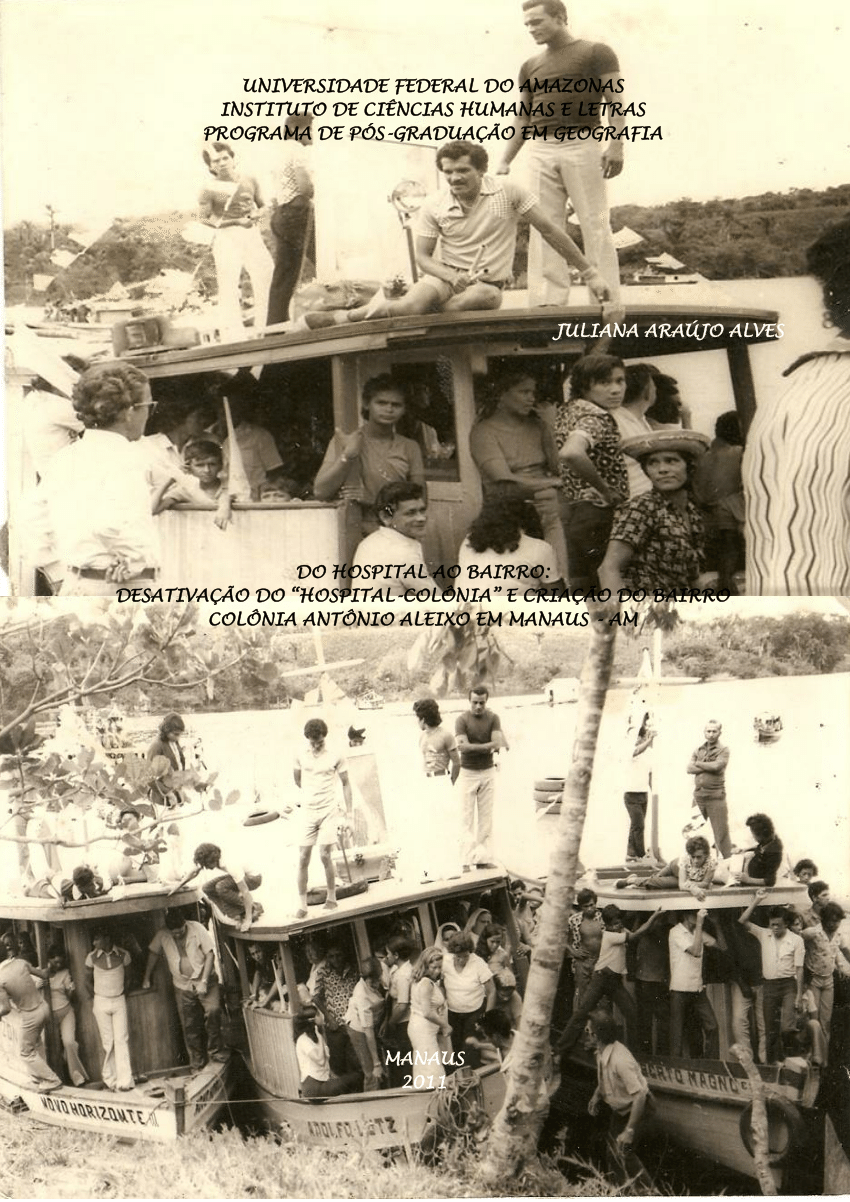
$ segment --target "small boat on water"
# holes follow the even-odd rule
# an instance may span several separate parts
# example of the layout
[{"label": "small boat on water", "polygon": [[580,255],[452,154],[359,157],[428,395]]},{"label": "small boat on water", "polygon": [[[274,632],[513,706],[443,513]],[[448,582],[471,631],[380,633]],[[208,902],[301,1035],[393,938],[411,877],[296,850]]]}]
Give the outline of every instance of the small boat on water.
[{"label": "small boat on water", "polygon": [[[64,947],[67,963],[76,987],[76,1035],[82,1062],[91,1080],[86,1086],[66,1085],[46,1093],[37,1087],[19,1053],[19,1015],[16,1010],[0,1019],[0,1106],[48,1125],[163,1143],[213,1124],[228,1100],[233,1057],[193,1070],[188,1067],[169,971],[160,963],[149,990],[139,988],[149,944],[155,932],[163,926],[165,910],[174,903],[165,886],[153,883],[129,885],[98,898],[70,902],[23,896],[0,896],[0,926],[19,937],[28,935],[42,965],[46,965],[48,948]],[[99,1082],[104,1057],[86,981],[85,958],[92,949],[91,929],[104,924],[113,932],[115,943],[129,951],[133,960],[125,979],[131,1063],[137,1085],[129,1091],[114,1092]],[[54,1023],[47,1023],[46,1034],[48,1060],[57,1072],[62,1064],[62,1049]],[[201,892],[187,889],[180,895],[180,905],[199,902]]]},{"label": "small boat on water", "polygon": [[781,736],[783,729],[783,724],[781,716],[774,713],[766,712],[755,716],[753,723],[756,741],[760,744],[771,744],[776,742]]},{"label": "small boat on water", "polygon": [[[733,1054],[732,982],[719,979],[705,985],[719,1028],[719,1059],[635,1052],[653,1096],[652,1132],[737,1173],[757,1178],[751,1126],[753,1087],[745,1069]],[[769,1163],[779,1191],[795,1193],[822,1192],[825,1124],[829,1109],[824,1084],[845,1039],[836,1020],[831,1046],[832,1064],[821,1067],[797,1056],[780,1063],[755,1065],[764,1093],[767,1111]],[[624,869],[600,870],[591,886],[597,894],[599,908],[614,902],[624,913],[627,927],[643,923],[660,905],[667,914],[693,910],[698,904],[708,910],[707,920],[722,949],[728,929],[753,898],[753,887],[735,885],[711,889],[702,903],[696,903],[692,895],[675,890],[648,889],[637,883],[625,889],[615,886]],[[566,1121],[586,1115],[588,1101],[598,1082],[594,1055],[579,1044],[562,1061],[562,1085],[552,1104]],[[806,908],[809,901],[805,886],[780,879],[770,893],[769,904]],[[845,1112],[843,1125],[839,1115],[837,1127],[848,1126]]]},{"label": "small boat on water", "polygon": [[[418,1145],[433,1119],[447,1079],[440,1068],[411,1066],[405,1087],[365,1091],[327,1098],[305,1098],[301,1093],[292,1020],[303,1008],[298,989],[307,979],[311,967],[306,946],[309,937],[331,939],[345,947],[351,964],[360,963],[382,946],[394,922],[411,931],[420,947],[433,945],[441,924],[455,918],[462,902],[473,908],[486,907],[507,931],[511,953],[516,957],[518,937],[507,892],[508,878],[498,869],[478,869],[455,879],[413,884],[392,878],[370,882],[368,891],[342,899],[333,915],[315,906],[302,921],[268,912],[246,933],[218,923],[225,986],[247,998],[253,969],[247,955],[248,942],[261,942],[275,953],[289,1005],[283,1011],[242,1005],[246,1061],[264,1116],[273,1127],[289,1131],[298,1141],[335,1150],[407,1148]],[[477,1070],[480,1102],[489,1119],[499,1111],[505,1092],[505,1078],[497,1066]]]}]

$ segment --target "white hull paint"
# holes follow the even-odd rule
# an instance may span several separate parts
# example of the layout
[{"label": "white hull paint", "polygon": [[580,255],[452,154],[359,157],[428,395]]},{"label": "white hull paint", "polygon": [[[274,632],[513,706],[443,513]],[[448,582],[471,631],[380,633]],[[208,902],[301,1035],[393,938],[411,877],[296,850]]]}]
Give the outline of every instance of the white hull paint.
[{"label": "white hull paint", "polygon": [[[258,1084],[257,1088],[267,1117],[271,1125],[289,1130],[298,1142],[336,1150],[369,1148],[374,1149],[414,1147],[420,1143],[437,1100],[437,1090],[392,1089],[325,1099],[277,1098]],[[501,1106],[505,1092],[505,1077],[500,1071],[493,1069],[480,1074],[485,1108],[488,1118],[493,1119]]]},{"label": "white hull paint", "polygon": [[0,1098],[10,1108],[35,1120],[52,1126],[154,1142],[169,1142],[184,1134],[210,1127],[228,1100],[229,1065],[215,1063],[195,1073],[153,1079],[150,1084],[163,1090],[165,1096],[155,1097],[145,1092],[144,1084],[126,1093],[69,1086],[50,1092],[42,1092],[24,1082],[23,1076],[5,1068],[0,1076]]}]

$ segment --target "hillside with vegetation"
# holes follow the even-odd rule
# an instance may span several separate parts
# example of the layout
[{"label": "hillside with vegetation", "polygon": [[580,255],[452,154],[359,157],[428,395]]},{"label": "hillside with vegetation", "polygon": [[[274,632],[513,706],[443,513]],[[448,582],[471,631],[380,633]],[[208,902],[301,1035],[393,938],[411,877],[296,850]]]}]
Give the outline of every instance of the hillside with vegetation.
[{"label": "hillside with vegetation", "polygon": [[[805,248],[829,225],[850,211],[850,184],[819,191],[805,188],[733,199],[715,198],[701,203],[685,198],[654,206],[620,205],[611,212],[614,229],[626,226],[642,236],[644,242],[621,253],[622,272],[627,277],[649,255],[668,253],[712,280],[805,275]],[[56,225],[52,233],[48,225],[26,220],[4,231],[4,263],[7,304],[16,304],[31,298],[33,274],[57,275],[43,299],[53,301],[83,299],[105,293],[116,281],[126,286],[150,278],[163,269],[197,272],[200,283],[215,292],[214,268],[207,248],[186,243],[179,232],[197,214],[175,210],[147,216],[116,218],[108,230],[63,272],[51,264],[51,236],[57,250],[79,251],[71,225]],[[527,239],[520,238],[514,267],[518,281],[524,277]],[[273,242],[266,217],[260,228],[269,247]]]}]

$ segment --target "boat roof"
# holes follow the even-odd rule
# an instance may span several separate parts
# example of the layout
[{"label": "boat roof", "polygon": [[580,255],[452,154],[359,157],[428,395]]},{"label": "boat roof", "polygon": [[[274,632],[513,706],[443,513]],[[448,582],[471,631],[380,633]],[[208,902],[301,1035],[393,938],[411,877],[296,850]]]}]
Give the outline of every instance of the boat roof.
[{"label": "boat roof", "polygon": [[[598,305],[589,302],[564,308],[507,308],[496,311],[453,312],[378,319],[340,325],[319,331],[267,332],[235,342],[197,346],[191,348],[125,352],[124,357],[143,368],[152,378],[328,357],[352,355],[373,351],[444,349],[449,344],[494,343],[494,354],[527,352],[576,353],[604,324]],[[777,323],[778,312],[742,305],[729,298],[720,287],[706,281],[681,291],[670,286],[636,286],[623,288],[626,316],[619,329],[633,332],[612,334],[611,353],[630,357],[688,353],[770,341],[770,335],[764,327]],[[561,324],[584,328],[584,334],[554,341]],[[677,333],[646,334],[650,326],[666,323]],[[710,338],[701,326],[722,327],[722,332]],[[687,334],[685,326],[697,323],[701,337]]]},{"label": "boat roof", "polygon": [[182,889],[177,895],[172,895],[163,883],[140,883],[114,887],[109,893],[97,898],[78,900],[64,903],[60,900],[21,896],[0,898],[0,920],[11,919],[48,922],[54,924],[66,924],[97,919],[104,922],[123,916],[197,903],[202,899],[201,890],[191,887]]},{"label": "boat roof", "polygon": [[370,883],[367,892],[339,899],[337,910],[327,911],[322,905],[310,906],[307,918],[299,920],[286,913],[286,902],[274,903],[274,899],[260,919],[245,933],[229,927],[228,932],[235,938],[250,942],[287,940],[293,936],[318,928],[325,930],[336,925],[350,924],[355,918],[368,918],[410,908],[422,903],[494,888],[507,888],[508,875],[499,869],[476,869],[456,878],[423,883],[390,879]]},{"label": "boat roof", "polygon": [[[704,901],[697,900],[692,894],[673,889],[669,890],[650,889],[637,885],[618,890],[613,878],[609,880],[598,880],[587,887],[593,888],[597,895],[599,908],[614,902],[623,912],[647,912],[662,907],[664,911],[691,911],[702,908],[712,911],[728,909],[739,910],[748,906],[753,898],[754,890],[752,885],[733,885],[710,889]],[[780,881],[774,886],[763,900],[762,905],[787,905],[798,907],[803,904],[808,908],[809,898],[806,886],[796,882]]]}]

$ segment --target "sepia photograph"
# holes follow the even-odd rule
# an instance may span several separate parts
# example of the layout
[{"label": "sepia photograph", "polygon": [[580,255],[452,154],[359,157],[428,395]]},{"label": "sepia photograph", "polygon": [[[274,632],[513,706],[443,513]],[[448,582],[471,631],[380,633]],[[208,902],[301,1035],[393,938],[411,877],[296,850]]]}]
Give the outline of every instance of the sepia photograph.
[{"label": "sepia photograph", "polygon": [[293,630],[216,630],[205,606],[123,606],[110,599],[43,598],[9,603],[0,618],[0,1042],[0,1124],[5,1152],[4,1190],[12,1197],[439,1197],[836,1194],[847,1192],[850,1023],[849,607],[833,600],[742,599],[707,617],[704,607],[648,606],[638,627],[621,630],[597,608],[588,628],[549,633],[506,621],[499,627],[330,631],[306,620]]},{"label": "sepia photograph", "polygon": [[2,0],[2,91],[8,587],[13,595],[115,595],[120,588],[293,588],[300,565],[346,566],[383,601],[413,581],[442,588],[451,567],[471,589],[470,568],[535,569],[554,595],[653,588],[727,595],[849,595],[848,285],[847,148],[832,132],[848,105],[846,25],[840,0],[813,0],[803,19],[786,4],[603,0],[597,6],[439,1],[418,12],[379,1],[320,0],[305,10],[266,1]]}]

